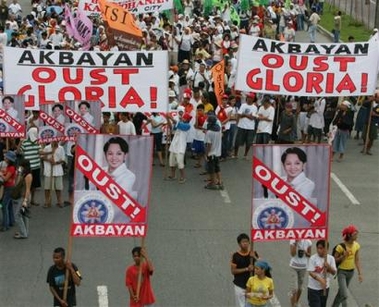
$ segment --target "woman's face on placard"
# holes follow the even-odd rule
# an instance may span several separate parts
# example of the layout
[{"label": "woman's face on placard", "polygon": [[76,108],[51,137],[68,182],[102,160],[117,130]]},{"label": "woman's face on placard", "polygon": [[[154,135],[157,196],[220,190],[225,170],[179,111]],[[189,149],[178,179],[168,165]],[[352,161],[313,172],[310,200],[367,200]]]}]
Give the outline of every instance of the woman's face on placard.
[{"label": "woman's face on placard", "polygon": [[121,149],[120,145],[112,143],[113,144],[110,144],[108,149],[106,153],[106,159],[108,164],[109,170],[110,171],[112,171],[119,167],[121,164],[125,163],[126,155]]},{"label": "woman's face on placard", "polygon": [[83,115],[84,115],[89,112],[89,111],[88,107],[84,104],[80,105],[80,106],[79,110],[82,116]]},{"label": "woman's face on placard", "polygon": [[12,102],[10,101],[12,100],[6,99],[3,101],[3,107],[5,111],[6,109],[6,111],[11,109],[13,107],[14,103]]},{"label": "woman's face on placard", "polygon": [[287,155],[283,165],[286,173],[289,178],[294,178],[298,176],[303,170],[305,163],[302,162],[299,158],[297,154],[292,153]]}]

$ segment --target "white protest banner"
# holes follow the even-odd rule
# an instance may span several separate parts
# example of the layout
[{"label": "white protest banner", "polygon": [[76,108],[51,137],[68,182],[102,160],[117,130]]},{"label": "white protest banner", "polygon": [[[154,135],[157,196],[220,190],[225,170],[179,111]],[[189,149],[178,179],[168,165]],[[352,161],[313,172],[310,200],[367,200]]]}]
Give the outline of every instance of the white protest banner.
[{"label": "white protest banner", "polygon": [[13,95],[6,95],[1,98],[0,104],[0,138],[24,138],[26,129],[25,122],[25,109],[24,96],[20,95],[17,96]]},{"label": "white protest banner", "polygon": [[326,145],[311,145],[292,147],[285,145],[253,145],[253,165],[252,169],[253,177],[252,220],[251,229],[252,241],[260,241],[302,239],[326,239],[328,232],[328,219],[330,176],[330,147]]},{"label": "white protest banner", "polygon": [[333,43],[317,44],[275,41],[267,39],[245,35],[241,35],[236,78],[236,90],[285,95],[308,96],[349,96],[372,95],[375,89],[377,80],[377,69],[379,54],[379,45],[373,41],[357,43],[347,43],[337,44]]},{"label": "white protest banner", "polygon": [[149,199],[152,161],[153,139],[149,136],[104,135],[100,134],[94,135],[80,134],[77,138],[75,150],[75,171],[73,221],[71,227],[71,235],[84,237],[93,236],[117,237],[128,236],[145,236],[147,231],[147,215]]},{"label": "white protest banner", "polygon": [[[172,9],[174,6],[173,0],[113,0],[108,2],[116,3],[125,9],[134,14],[143,14],[159,12]],[[79,0],[78,7],[80,9],[88,16],[97,16],[101,15],[100,7],[97,0]]]},{"label": "white protest banner", "polygon": [[49,104],[71,100],[99,100],[103,103],[102,111],[119,112],[158,112],[167,110],[168,100],[168,76],[167,72],[168,62],[167,51],[148,51],[112,52],[78,51],[50,50],[38,50],[4,47],[4,87],[5,93],[15,93],[19,95],[25,95],[25,107],[32,108],[38,105]]}]

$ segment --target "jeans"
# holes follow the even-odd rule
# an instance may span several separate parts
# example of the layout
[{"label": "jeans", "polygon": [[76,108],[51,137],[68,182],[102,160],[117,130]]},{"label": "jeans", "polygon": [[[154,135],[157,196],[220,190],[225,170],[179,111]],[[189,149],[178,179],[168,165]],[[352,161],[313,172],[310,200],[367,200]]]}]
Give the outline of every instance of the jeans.
[{"label": "jeans", "polygon": [[227,158],[228,155],[229,141],[230,130],[224,130],[222,136],[222,151],[221,158]]},{"label": "jeans", "polygon": [[303,31],[304,29],[304,14],[298,14],[296,18],[297,24],[297,31]]},{"label": "jeans", "polygon": [[316,33],[317,29],[317,25],[310,25],[308,31],[310,37],[310,41],[311,43],[315,43]]},{"label": "jeans", "polygon": [[15,214],[15,218],[16,222],[19,227],[19,232],[21,237],[25,237],[26,238],[28,237],[29,229],[29,218],[24,215],[23,216],[20,212],[20,210],[22,206],[23,198],[21,198],[17,200],[13,200],[14,204]]},{"label": "jeans", "polygon": [[336,133],[335,137],[333,141],[333,152],[343,154],[345,151],[345,149],[348,137],[349,137],[349,131],[347,130],[342,130],[338,129]]},{"label": "jeans", "polygon": [[326,307],[327,300],[329,292],[329,288],[325,290],[325,296],[324,294],[324,290],[316,290],[308,288],[308,301],[309,307]]},{"label": "jeans", "polygon": [[340,35],[340,31],[334,30],[333,37],[334,35],[334,41],[333,39],[334,43],[339,43]]},{"label": "jeans", "polygon": [[228,145],[227,149],[228,153],[232,153],[232,152],[234,148],[235,142],[237,131],[237,125],[235,124],[231,124],[230,126],[228,138]]},{"label": "jeans", "polygon": [[2,203],[3,227],[4,230],[8,230],[10,227],[14,225],[15,221],[12,202],[10,195],[12,188],[13,187],[4,187],[4,191]]},{"label": "jeans", "polygon": [[338,281],[338,285],[339,287],[338,292],[333,302],[332,307],[339,307],[341,303],[343,307],[347,307],[348,289],[349,284],[354,274],[354,270],[346,270],[338,269],[337,275]]}]

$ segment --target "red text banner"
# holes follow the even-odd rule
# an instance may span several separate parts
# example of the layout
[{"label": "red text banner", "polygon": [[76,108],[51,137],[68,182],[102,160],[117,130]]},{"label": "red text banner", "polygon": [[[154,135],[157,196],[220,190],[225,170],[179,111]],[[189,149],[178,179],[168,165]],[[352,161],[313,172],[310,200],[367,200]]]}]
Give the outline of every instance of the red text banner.
[{"label": "red text banner", "polygon": [[139,204],[119,186],[119,184],[112,179],[95,161],[91,159],[81,147],[77,145],[76,150],[76,168],[108,198],[123,211],[124,214],[130,218],[132,222],[144,222],[146,218],[146,214],[145,209]]},{"label": "red text banner", "polygon": [[161,72],[167,70],[168,56],[166,51],[149,51],[110,52],[47,50],[30,50],[18,48],[4,47],[4,74],[6,78],[4,82],[4,89],[6,93],[16,93],[20,95],[25,95],[25,108],[34,109],[37,105],[50,104],[72,100],[89,100],[94,101],[98,100],[102,102],[102,111],[119,112],[162,112],[167,110],[168,98],[168,75]]},{"label": "red text banner", "polygon": [[253,145],[253,152],[252,175],[253,179],[252,200],[251,230],[252,240],[257,241],[285,240],[296,239],[328,239],[328,228],[330,181],[330,163],[324,163],[330,160],[330,145],[302,145],[298,146],[278,145]]},{"label": "red text banner", "polygon": [[309,96],[352,96],[371,95],[375,90],[376,85],[379,50],[378,43],[372,40],[360,43],[334,44],[321,44],[293,43],[277,41],[245,35],[241,35],[237,69],[236,86],[237,90],[286,95]]},{"label": "red text banner", "polygon": [[315,227],[319,227],[324,226],[326,222],[326,218],[325,213],[321,212],[318,208],[307,200],[299,193],[295,190],[287,183],[265,165],[260,160],[253,156],[253,178],[257,180],[286,204],[304,218],[308,221]]},{"label": "red text banner", "polygon": [[81,133],[76,136],[76,141],[72,143],[70,149],[75,151],[74,198],[74,203],[72,215],[71,235],[81,237],[140,237],[146,235],[148,222],[147,217],[150,194],[150,186],[152,167],[153,140],[151,136],[114,135],[98,134],[85,134]]}]

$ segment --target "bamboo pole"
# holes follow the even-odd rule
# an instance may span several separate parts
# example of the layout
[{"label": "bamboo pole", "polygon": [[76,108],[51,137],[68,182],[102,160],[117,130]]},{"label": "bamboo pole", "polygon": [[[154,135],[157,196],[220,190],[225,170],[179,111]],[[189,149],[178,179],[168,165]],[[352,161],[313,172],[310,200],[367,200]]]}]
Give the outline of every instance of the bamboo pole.
[{"label": "bamboo pole", "polygon": [[[138,302],[140,298],[140,294],[142,279],[142,266],[144,259],[141,258],[140,261],[139,269],[138,274],[137,286],[136,293],[137,300]],[[145,245],[145,237],[142,237],[141,242],[141,250],[144,249]]]}]

